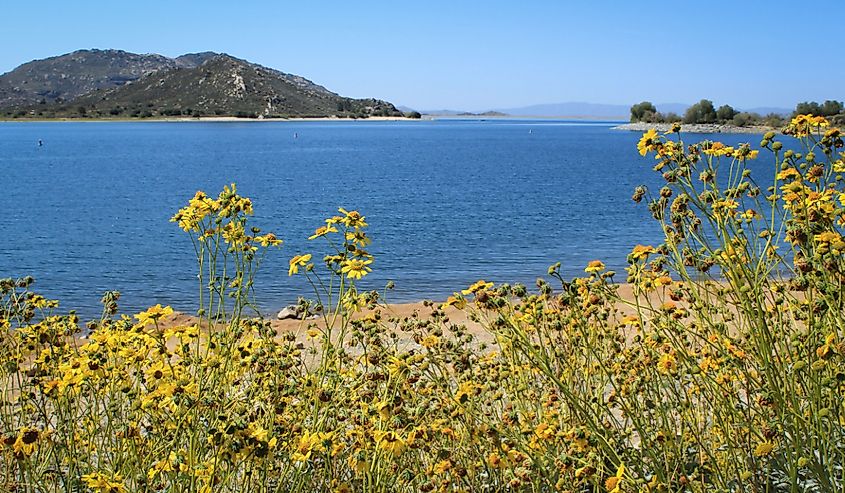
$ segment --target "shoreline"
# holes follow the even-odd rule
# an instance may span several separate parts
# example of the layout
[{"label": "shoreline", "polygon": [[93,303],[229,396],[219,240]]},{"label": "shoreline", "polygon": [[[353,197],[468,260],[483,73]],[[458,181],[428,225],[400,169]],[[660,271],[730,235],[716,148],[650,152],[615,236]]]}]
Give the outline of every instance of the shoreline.
[{"label": "shoreline", "polygon": [[[771,131],[776,131],[780,130],[774,127],[762,126],[755,126],[743,127],[727,124],[681,124],[681,133],[690,133],[713,134],[717,133],[738,134],[764,134]],[[610,129],[613,130],[644,132],[653,129],[659,132],[669,132],[673,124],[669,123],[656,123],[634,122],[618,125]]]},{"label": "shoreline", "polygon": [[577,121],[621,124],[625,122],[627,117],[607,117],[583,115],[559,115],[555,116],[543,115],[463,115],[433,114],[423,113],[422,118],[449,120],[455,119],[460,120],[537,120],[541,121],[545,120],[554,121]]},{"label": "shoreline", "polygon": [[[378,310],[384,321],[394,318],[400,321],[415,318],[426,319],[434,309],[442,309],[450,324],[466,326],[468,332],[474,336],[478,342],[489,342],[493,339],[493,335],[485,329],[482,324],[470,318],[470,308],[472,301],[468,302],[468,309],[460,310],[452,306],[442,306],[446,301],[421,300],[413,302],[379,304],[372,310],[364,309],[349,316],[353,319],[360,319]],[[324,319],[320,317],[313,319],[277,319],[277,311],[272,311],[264,317],[278,334],[293,333],[303,337],[309,326],[325,327]],[[632,314],[631,307],[626,305],[634,301],[633,286],[628,283],[611,284],[617,287],[617,294],[621,300],[617,307],[622,315]],[[198,322],[200,318],[189,313],[175,311],[172,315],[161,321],[160,329],[183,325],[190,325]],[[662,292],[654,291],[645,296],[653,302],[659,300]]]},{"label": "shoreline", "polygon": [[112,122],[134,122],[169,123],[194,122],[199,123],[218,122],[328,122],[387,121],[430,121],[425,118],[420,119],[414,118],[400,117],[375,116],[364,118],[343,118],[331,116],[327,117],[302,117],[280,118],[246,118],[230,116],[210,116],[206,117],[177,117],[153,118],[32,118],[0,119],[1,123],[12,123],[19,122],[23,123],[68,122],[89,122],[93,123]]}]

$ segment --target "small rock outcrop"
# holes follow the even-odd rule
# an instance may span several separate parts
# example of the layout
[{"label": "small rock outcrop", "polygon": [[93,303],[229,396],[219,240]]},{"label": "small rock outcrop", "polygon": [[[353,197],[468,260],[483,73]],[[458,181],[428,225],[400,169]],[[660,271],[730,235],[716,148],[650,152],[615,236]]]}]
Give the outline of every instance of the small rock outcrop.
[{"label": "small rock outcrop", "polygon": [[277,317],[278,320],[292,319],[296,319],[300,318],[299,313],[298,307],[295,305],[288,305],[278,312]]}]

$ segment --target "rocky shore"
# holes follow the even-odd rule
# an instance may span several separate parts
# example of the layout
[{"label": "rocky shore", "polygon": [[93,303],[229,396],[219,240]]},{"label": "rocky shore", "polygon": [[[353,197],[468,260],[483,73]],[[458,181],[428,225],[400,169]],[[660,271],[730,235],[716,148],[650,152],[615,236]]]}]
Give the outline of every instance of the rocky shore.
[{"label": "rocky shore", "polygon": [[[742,127],[726,124],[681,124],[681,133],[706,133],[704,134],[719,133],[748,134],[764,134],[770,131],[778,131],[774,128],[765,126],[756,126]],[[619,125],[612,128],[614,130],[623,130],[643,132],[653,128],[659,132],[668,132],[673,124],[665,123],[654,123],[636,122]]]}]

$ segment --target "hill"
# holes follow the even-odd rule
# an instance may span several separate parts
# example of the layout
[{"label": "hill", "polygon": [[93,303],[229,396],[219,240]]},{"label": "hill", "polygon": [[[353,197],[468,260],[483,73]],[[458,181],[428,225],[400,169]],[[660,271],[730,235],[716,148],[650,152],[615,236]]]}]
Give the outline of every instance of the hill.
[{"label": "hill", "polygon": [[173,59],[157,55],[138,55],[116,50],[84,50],[65,55],[28,63],[0,77],[0,107],[7,116],[54,117],[149,117],[172,116],[309,117],[343,116],[354,117],[403,115],[390,103],[374,99],[355,99],[343,97],[303,77],[268,68],[224,54],[208,52],[184,55]]},{"label": "hill", "polygon": [[26,63],[7,73],[0,76],[0,108],[29,106],[41,102],[46,103],[69,101],[89,92],[99,89],[118,87],[152,73],[191,64],[190,58],[179,61],[155,54],[140,55],[118,50],[79,50],[72,53]]}]

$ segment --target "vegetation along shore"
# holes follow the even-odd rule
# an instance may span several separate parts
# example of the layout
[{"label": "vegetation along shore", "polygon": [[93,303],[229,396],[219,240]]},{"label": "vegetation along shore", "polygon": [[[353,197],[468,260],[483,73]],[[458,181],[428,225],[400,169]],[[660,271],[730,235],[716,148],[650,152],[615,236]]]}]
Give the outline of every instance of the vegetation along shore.
[{"label": "vegetation along shore", "polygon": [[[675,123],[681,123],[680,131],[686,133],[738,133],[763,134],[783,128],[789,121],[787,115],[773,113],[763,116],[757,113],[741,112],[726,104],[716,108],[711,100],[704,99],[686,109],[683,116],[673,113],[660,113],[652,102],[646,101],[633,105],[630,110],[630,122],[614,127],[615,130],[646,131],[652,129],[661,132],[669,132]],[[804,102],[797,104],[791,116],[806,115],[828,118],[834,124],[845,124],[845,108],[841,101],[828,100],[820,104],[816,102]]]}]

